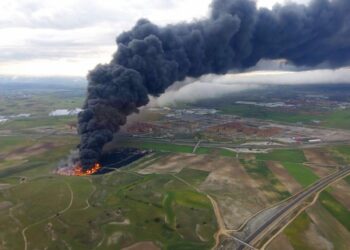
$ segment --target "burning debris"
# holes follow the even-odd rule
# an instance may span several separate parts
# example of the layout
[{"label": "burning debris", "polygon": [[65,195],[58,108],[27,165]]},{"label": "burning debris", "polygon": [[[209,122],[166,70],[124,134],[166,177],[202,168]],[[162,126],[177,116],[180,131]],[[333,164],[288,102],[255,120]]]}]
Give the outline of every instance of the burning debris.
[{"label": "burning debris", "polygon": [[74,174],[75,176],[79,176],[92,175],[98,173],[101,169],[102,167],[100,163],[95,163],[93,167],[91,168],[86,170],[80,165],[74,167]]},{"label": "burning debris", "polygon": [[56,170],[55,171],[56,174],[61,175],[72,176],[76,175],[77,168],[78,169],[80,169],[80,166],[79,161],[80,163],[79,155],[79,151],[77,150],[73,150],[75,151],[71,151],[67,159],[65,160],[60,161]]},{"label": "burning debris", "polygon": [[159,96],[176,81],[182,81],[187,77],[199,77],[205,74],[224,74],[231,70],[244,70],[255,65],[260,59],[284,59],[298,66],[311,67],[321,67],[325,65],[335,68],[350,64],[350,0],[314,0],[307,6],[291,3],[284,5],[277,5],[271,10],[263,8],[258,10],[254,0],[212,0],[210,17],[203,20],[160,27],[144,19],[139,20],[133,29],[123,33],[117,38],[118,50],[109,64],[99,65],[88,74],[89,83],[86,100],[82,111],[79,115],[79,132],[81,139],[79,150],[79,160],[81,164],[81,171],[85,173],[96,168],[101,156],[104,145],[112,140],[114,134],[126,123],[127,117],[134,112],[138,112],[138,108],[147,104],[149,100],[148,96]]},{"label": "burning debris", "polygon": [[60,162],[59,166],[54,173],[61,175],[72,176],[85,176],[99,174],[104,174],[127,165],[141,158],[150,152],[146,150],[142,150],[131,148],[119,148],[121,149],[114,150],[110,152],[105,152],[100,156],[101,163],[95,163],[91,168],[85,169],[81,166],[79,155],[79,151],[76,150],[71,152],[71,153],[67,160]]}]

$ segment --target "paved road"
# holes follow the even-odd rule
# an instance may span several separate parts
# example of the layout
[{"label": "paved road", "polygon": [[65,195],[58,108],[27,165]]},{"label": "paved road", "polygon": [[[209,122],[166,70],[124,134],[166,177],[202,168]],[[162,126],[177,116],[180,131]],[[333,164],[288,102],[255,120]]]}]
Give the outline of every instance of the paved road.
[{"label": "paved road", "polygon": [[[346,167],[337,172],[322,179],[317,182],[307,189],[301,192],[292,199],[291,199],[289,203],[285,205],[274,215],[264,223],[257,228],[257,229],[242,241],[247,242],[245,243],[251,244],[262,236],[266,230],[270,229],[271,226],[278,222],[293,211],[299,204],[308,198],[312,195],[320,191],[328,186],[329,184],[350,174],[350,167]],[[242,250],[246,247],[244,245],[240,245],[237,249]]]}]

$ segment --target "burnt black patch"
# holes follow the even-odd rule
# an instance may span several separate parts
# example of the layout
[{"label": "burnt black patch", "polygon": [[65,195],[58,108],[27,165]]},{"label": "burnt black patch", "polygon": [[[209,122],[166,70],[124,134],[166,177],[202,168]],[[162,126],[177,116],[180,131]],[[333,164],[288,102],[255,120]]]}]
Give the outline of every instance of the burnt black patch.
[{"label": "burnt black patch", "polygon": [[101,155],[100,162],[102,166],[102,167],[96,174],[96,175],[105,174],[128,165],[138,160],[148,154],[149,154],[150,151],[137,149],[133,148],[119,148],[119,149],[108,152]]}]

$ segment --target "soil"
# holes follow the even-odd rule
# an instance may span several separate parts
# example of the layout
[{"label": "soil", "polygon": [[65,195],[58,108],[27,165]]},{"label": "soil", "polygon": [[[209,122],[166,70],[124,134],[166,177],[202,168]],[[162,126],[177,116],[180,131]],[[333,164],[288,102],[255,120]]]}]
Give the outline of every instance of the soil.
[{"label": "soil", "polygon": [[331,153],[323,149],[304,149],[304,154],[308,162],[311,163],[328,166],[327,165],[333,166],[338,164],[337,163],[332,157]]},{"label": "soil", "polygon": [[309,228],[308,229],[305,233],[305,237],[307,238],[309,244],[316,248],[314,249],[321,250],[333,250],[334,248],[333,244],[318,232],[316,225],[313,223],[311,223]]},{"label": "soil", "polygon": [[341,224],[321,205],[317,202],[313,207],[307,209],[307,213],[317,228],[324,238],[336,245],[336,249],[345,249],[343,250],[349,249],[348,246],[350,246],[350,232]]},{"label": "soil", "polygon": [[350,187],[348,183],[346,181],[342,180],[332,185],[331,188],[332,192],[331,192],[334,197],[348,209],[350,210]]},{"label": "soil", "polygon": [[270,243],[266,249],[269,250],[282,250],[280,249],[287,250],[294,250],[294,249],[288,239],[286,235],[282,234],[280,234]]},{"label": "soil", "polygon": [[279,163],[278,162],[268,161],[267,163],[269,168],[278,179],[287,189],[291,194],[294,194],[302,190],[302,186],[298,183],[295,180],[292,176],[290,176],[286,169]]},{"label": "soil", "polygon": [[227,228],[232,229],[236,229],[248,218],[268,205],[268,201],[262,192],[258,191],[258,185],[245,171],[236,159],[224,158],[219,158],[213,163],[208,162],[208,165],[214,164],[215,168],[201,185],[200,188],[201,189],[208,193],[215,193],[220,208]]},{"label": "soil", "polygon": [[160,248],[152,242],[138,242],[140,243],[132,244],[134,245],[121,249],[124,250],[160,250]]},{"label": "soil", "polygon": [[17,160],[25,159],[26,158],[30,156],[41,154],[45,152],[54,148],[56,144],[52,143],[48,142],[48,143],[37,144],[29,147],[23,147],[16,149],[12,151],[6,155],[6,159]]}]

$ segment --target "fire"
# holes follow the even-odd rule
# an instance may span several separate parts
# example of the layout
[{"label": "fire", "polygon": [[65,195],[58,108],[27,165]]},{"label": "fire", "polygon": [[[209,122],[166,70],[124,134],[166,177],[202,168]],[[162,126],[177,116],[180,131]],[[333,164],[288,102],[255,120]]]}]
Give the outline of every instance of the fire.
[{"label": "fire", "polygon": [[95,163],[93,167],[87,170],[84,170],[80,165],[75,168],[74,170],[74,174],[77,176],[82,176],[91,175],[96,173],[102,168],[101,164],[97,163]]}]

